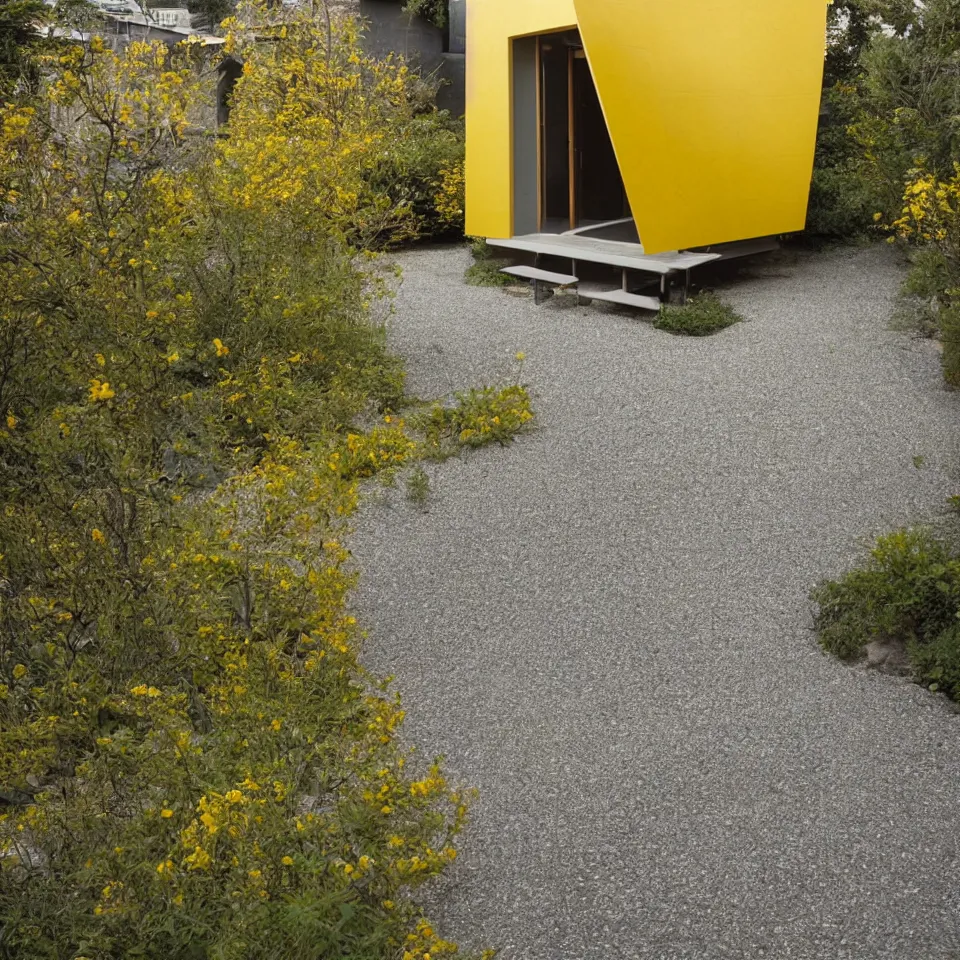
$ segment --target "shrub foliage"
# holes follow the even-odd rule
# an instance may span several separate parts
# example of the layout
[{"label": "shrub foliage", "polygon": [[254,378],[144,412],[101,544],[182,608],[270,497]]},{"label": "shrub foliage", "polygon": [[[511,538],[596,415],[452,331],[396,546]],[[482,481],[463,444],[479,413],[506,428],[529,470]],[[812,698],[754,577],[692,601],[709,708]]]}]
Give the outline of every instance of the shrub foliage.
[{"label": "shrub foliage", "polygon": [[845,659],[860,658],[866,646],[875,641],[896,641],[906,644],[917,680],[960,700],[960,645],[958,629],[960,614],[960,554],[947,542],[926,529],[900,530],[879,538],[865,562],[836,581],[823,582],[811,595],[818,605],[816,624],[820,642],[825,649]]},{"label": "shrub foliage", "polygon": [[[365,57],[352,24],[313,22],[305,12],[260,10],[227,24],[227,48],[243,54],[229,136],[209,139],[193,126],[206,63],[192,44],[171,57],[163,44],[133,43],[119,56],[95,40],[46,64],[50,79],[38,99],[0,106],[0,798],[0,956],[22,958],[425,958],[454,953],[416,908],[411,891],[452,863],[467,809],[466,796],[397,743],[403,711],[395,695],[358,663],[359,633],[344,603],[353,580],[342,538],[363,481],[431,452],[399,414],[404,378],[370,312],[385,284],[365,248],[417,234],[417,214],[408,201],[377,188],[376,172],[414,121],[412,79],[401,63]],[[525,392],[514,387],[509,403],[523,405]],[[489,416],[503,415],[494,391]]]},{"label": "shrub foliage", "polygon": [[951,385],[960,385],[956,370],[960,362],[952,331],[952,308],[956,305],[960,288],[960,212],[957,163],[960,159],[960,135],[955,118],[960,114],[960,75],[956,68],[960,47],[960,1],[934,0],[920,4],[898,0],[845,0],[832,6],[826,76],[825,109],[820,128],[808,228],[829,236],[847,238],[878,230],[908,247],[913,265],[905,291],[913,302],[910,312],[921,319],[922,326],[942,333],[945,345],[945,373]]}]

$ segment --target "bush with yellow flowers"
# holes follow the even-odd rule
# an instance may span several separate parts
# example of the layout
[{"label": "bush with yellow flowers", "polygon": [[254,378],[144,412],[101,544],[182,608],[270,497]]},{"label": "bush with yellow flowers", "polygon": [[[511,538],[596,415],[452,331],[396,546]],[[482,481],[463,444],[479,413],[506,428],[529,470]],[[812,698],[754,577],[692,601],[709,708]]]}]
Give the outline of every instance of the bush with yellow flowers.
[{"label": "bush with yellow flowers", "polygon": [[[121,56],[94,40],[46,65],[48,81],[39,100],[0,106],[0,775],[0,957],[108,960],[123,958],[425,958],[454,952],[423,917],[413,892],[453,862],[468,797],[398,742],[404,712],[395,694],[359,665],[359,630],[345,603],[354,579],[343,539],[363,483],[430,453],[430,437],[403,422],[403,375],[369,309],[383,292],[381,277],[362,251],[385,231],[404,232],[411,214],[371,187],[378,151],[407,122],[404,67],[365,58],[351,24],[307,22],[305,13],[277,10],[259,31],[237,24],[227,39],[246,61],[229,136],[213,139],[192,126],[207,64],[194,45],[172,55],[162,44],[132,43]],[[524,390],[480,394],[449,424],[463,444],[469,429],[499,440],[531,418]],[[296,59],[291,31],[314,44],[309,64]]]},{"label": "bush with yellow flowers", "polygon": [[905,292],[926,303],[933,314],[931,327],[938,332],[943,343],[943,367],[945,379],[951,386],[960,387],[960,163],[954,165],[953,175],[943,180],[921,166],[911,171],[905,186],[901,214],[890,226],[893,238],[897,236],[912,246],[912,269],[905,286]]}]

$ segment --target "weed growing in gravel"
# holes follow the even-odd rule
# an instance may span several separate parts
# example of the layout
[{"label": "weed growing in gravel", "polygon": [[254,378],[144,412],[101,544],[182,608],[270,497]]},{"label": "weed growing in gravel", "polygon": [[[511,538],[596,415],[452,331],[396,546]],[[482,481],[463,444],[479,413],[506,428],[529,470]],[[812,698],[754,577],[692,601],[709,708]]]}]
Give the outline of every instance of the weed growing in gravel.
[{"label": "weed growing in gravel", "polygon": [[416,466],[407,479],[407,495],[409,500],[414,504],[420,507],[424,507],[429,499],[430,491],[430,483],[429,478],[422,466]]},{"label": "weed growing in gravel", "polygon": [[506,445],[533,419],[529,393],[522,385],[514,384],[503,388],[484,387],[457,394],[455,404],[434,404],[419,417],[413,418],[413,424],[424,432],[426,455],[436,459],[443,459],[455,454],[464,447],[479,447],[494,442]]},{"label": "weed growing in gravel", "polygon": [[467,269],[465,276],[465,282],[469,285],[481,286],[504,287],[515,285],[522,282],[518,278],[499,272],[508,262],[504,259],[497,257],[493,250],[483,238],[474,238],[469,245],[475,262]]},{"label": "weed growing in gravel", "polygon": [[516,278],[501,272],[501,268],[507,265],[506,261],[496,260],[498,261],[480,261],[470,266],[465,275],[465,282],[469,285],[491,287],[506,287],[518,285],[520,281]]},{"label": "weed growing in gravel", "polygon": [[917,681],[960,700],[960,557],[954,549],[927,529],[898,530],[879,538],[864,563],[845,574],[840,580],[821,583],[811,595],[819,608],[815,621],[819,641],[826,650],[844,659],[858,659],[873,641],[900,642],[906,647]]},{"label": "weed growing in gravel", "polygon": [[704,292],[689,300],[686,304],[679,306],[664,305],[654,323],[655,328],[678,335],[695,336],[707,336],[739,322],[744,319],[714,294],[709,292]]}]

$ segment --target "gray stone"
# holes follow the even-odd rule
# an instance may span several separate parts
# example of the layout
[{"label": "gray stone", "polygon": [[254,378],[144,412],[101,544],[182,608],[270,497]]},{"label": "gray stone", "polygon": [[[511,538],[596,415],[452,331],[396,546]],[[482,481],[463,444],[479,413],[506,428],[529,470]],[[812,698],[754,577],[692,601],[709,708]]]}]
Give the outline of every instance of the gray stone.
[{"label": "gray stone", "polygon": [[866,662],[869,667],[896,673],[908,673],[910,665],[906,647],[902,641],[896,640],[877,640],[865,646]]}]

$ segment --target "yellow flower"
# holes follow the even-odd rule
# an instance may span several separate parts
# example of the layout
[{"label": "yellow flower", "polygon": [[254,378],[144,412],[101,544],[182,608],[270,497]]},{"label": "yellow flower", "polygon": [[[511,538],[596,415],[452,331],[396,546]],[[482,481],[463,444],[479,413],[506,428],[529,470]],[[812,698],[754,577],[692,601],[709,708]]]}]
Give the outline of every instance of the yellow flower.
[{"label": "yellow flower", "polygon": [[173,810],[167,808],[163,808],[161,812],[160,816],[165,819],[170,819],[174,816]]},{"label": "yellow flower", "polygon": [[135,695],[142,696],[146,696],[148,689],[145,684],[141,684],[131,689],[131,693]]},{"label": "yellow flower", "polygon": [[90,380],[89,397],[90,402],[100,402],[115,398],[115,392],[110,386],[109,382],[105,381],[101,382],[98,378]]},{"label": "yellow flower", "polygon": [[286,866],[292,866],[294,862],[293,858],[289,856],[284,856],[281,861],[282,864]]},{"label": "yellow flower", "polygon": [[104,367],[106,363],[106,360],[103,354],[97,353],[94,358],[97,363],[100,367]]},{"label": "yellow flower", "polygon": [[515,358],[517,361],[522,362],[526,359],[525,353],[521,351],[516,353]]},{"label": "yellow flower", "polygon": [[282,721],[279,719],[274,719],[271,723],[271,728],[275,731],[279,731],[282,725]]},{"label": "yellow flower", "polygon": [[91,537],[93,541],[100,544],[104,544],[106,540],[105,535],[98,528],[94,528],[91,533]]},{"label": "yellow flower", "polygon": [[176,363],[180,358],[179,353],[175,351],[166,357],[166,361],[170,364]]},{"label": "yellow flower", "polygon": [[254,869],[249,871],[248,872],[248,876],[252,879],[258,879],[263,875],[259,869]]},{"label": "yellow flower", "polygon": [[8,429],[12,431],[16,428],[18,421],[16,417],[11,413],[13,412],[8,412],[6,419],[6,424]]},{"label": "yellow flower", "polygon": [[222,357],[228,355],[230,352],[229,348],[218,338],[214,338],[212,342],[216,349],[216,353],[217,357]]},{"label": "yellow flower", "polygon": [[241,791],[235,789],[225,793],[225,798],[228,803],[235,804],[243,803],[244,796]]},{"label": "yellow flower", "polygon": [[25,665],[21,664],[17,664],[13,669],[13,677],[18,680],[23,678],[27,673],[28,671]]},{"label": "yellow flower", "polygon": [[185,862],[190,870],[207,869],[210,865],[212,861],[210,856],[201,846],[197,845],[192,853],[185,858]]}]

